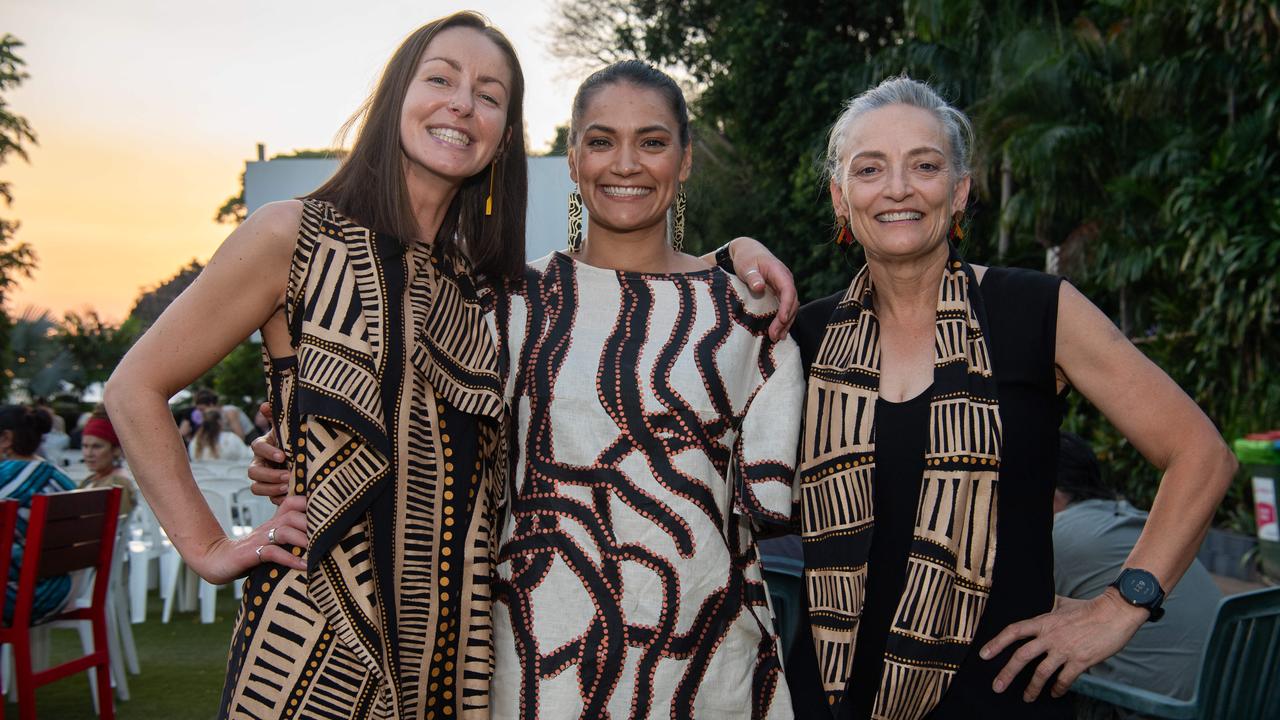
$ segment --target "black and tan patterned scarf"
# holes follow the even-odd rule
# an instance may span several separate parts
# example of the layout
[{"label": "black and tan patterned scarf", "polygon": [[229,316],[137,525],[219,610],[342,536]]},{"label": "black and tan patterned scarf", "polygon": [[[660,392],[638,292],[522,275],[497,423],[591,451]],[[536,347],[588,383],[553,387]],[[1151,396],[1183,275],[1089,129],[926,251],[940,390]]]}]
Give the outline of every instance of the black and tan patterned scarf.
[{"label": "black and tan patterned scarf", "polygon": [[[931,390],[927,452],[904,588],[891,622],[872,718],[915,719],[935,708],[968,652],[990,592],[996,548],[996,515],[1001,435],[996,388],[985,333],[985,311],[973,270],[952,250],[940,285],[936,317],[934,382]],[[870,274],[864,266],[834,310],[809,374],[801,452],[801,521],[806,564],[805,577],[818,662],[828,702],[834,710],[844,697],[864,601],[871,537],[874,530],[875,415],[880,373],[879,329]]]}]

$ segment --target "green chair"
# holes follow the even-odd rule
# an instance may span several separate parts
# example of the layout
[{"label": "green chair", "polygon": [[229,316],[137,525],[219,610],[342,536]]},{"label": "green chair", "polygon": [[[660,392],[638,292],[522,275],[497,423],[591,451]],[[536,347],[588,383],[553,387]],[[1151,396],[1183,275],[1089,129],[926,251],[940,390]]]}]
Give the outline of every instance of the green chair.
[{"label": "green chair", "polygon": [[1225,598],[1221,601],[1200,668],[1195,692],[1190,700],[1182,700],[1084,674],[1073,685],[1072,690],[1082,695],[1150,716],[1161,718],[1207,720],[1222,718],[1280,719],[1280,587],[1255,591]]}]

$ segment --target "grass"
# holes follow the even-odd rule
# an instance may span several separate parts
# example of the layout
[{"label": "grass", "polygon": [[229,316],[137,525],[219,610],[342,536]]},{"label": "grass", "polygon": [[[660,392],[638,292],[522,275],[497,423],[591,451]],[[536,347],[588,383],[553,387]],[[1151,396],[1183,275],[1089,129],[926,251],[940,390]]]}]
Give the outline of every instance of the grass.
[{"label": "grass", "polygon": [[[167,625],[160,622],[161,607],[153,592],[146,622],[132,626],[142,674],[128,676],[131,700],[116,702],[116,717],[122,720],[201,720],[216,717],[221,693],[232,626],[238,606],[229,585],[219,591],[214,624],[200,624],[198,612],[175,613]],[[80,673],[39,688],[37,695],[37,717],[64,720],[95,720],[87,675]],[[52,631],[51,660],[59,663],[80,654],[78,634],[71,630]],[[5,711],[11,717],[17,717],[17,705],[8,703]]]}]

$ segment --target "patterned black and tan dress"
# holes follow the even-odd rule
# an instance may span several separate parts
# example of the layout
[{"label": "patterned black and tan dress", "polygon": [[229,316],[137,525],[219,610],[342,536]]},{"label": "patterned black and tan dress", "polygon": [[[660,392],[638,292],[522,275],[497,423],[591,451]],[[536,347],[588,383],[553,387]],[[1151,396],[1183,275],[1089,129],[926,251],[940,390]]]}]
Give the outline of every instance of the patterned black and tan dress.
[{"label": "patterned black and tan dress", "polygon": [[500,298],[495,322],[506,349],[503,359],[517,440],[512,443],[514,488],[502,535],[495,594],[493,718],[792,718],[753,536],[753,523],[789,521],[803,385],[798,349],[790,339],[774,345],[765,334],[776,305],[772,299],[753,298],[742,283],[717,269],[679,274],[642,274],[601,269],[555,254],[531,265],[523,287]]},{"label": "patterned black and tan dress", "polygon": [[290,492],[308,495],[307,521],[311,542],[307,573],[264,564],[249,574],[232,644],[220,715],[233,718],[487,718],[491,667],[490,574],[495,515],[503,485],[503,408],[494,343],[462,262],[435,246],[406,247],[348,221],[326,203],[307,200],[289,278],[285,312],[296,355],[269,361],[270,397],[294,478]]}]

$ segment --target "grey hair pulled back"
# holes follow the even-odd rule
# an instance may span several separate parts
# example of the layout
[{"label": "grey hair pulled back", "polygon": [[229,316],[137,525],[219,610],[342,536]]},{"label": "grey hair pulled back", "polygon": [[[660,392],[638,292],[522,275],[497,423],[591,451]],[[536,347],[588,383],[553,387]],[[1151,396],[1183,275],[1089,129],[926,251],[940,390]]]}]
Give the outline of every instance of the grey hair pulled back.
[{"label": "grey hair pulled back", "polygon": [[842,183],[840,153],[849,129],[857,119],[872,111],[898,104],[919,108],[931,112],[941,124],[948,142],[948,161],[954,183],[970,173],[970,163],[974,135],[971,123],[966,115],[947,102],[929,85],[903,75],[887,79],[849,100],[830,132],[826,151],[825,173],[828,179]]}]

